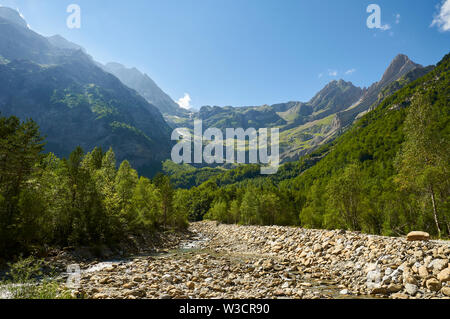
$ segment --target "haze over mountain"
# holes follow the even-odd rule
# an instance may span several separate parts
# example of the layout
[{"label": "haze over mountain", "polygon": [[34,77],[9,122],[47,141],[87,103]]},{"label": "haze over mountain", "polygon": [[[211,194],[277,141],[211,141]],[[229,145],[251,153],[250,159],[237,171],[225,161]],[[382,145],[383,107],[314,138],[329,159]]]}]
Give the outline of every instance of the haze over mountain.
[{"label": "haze over mountain", "polygon": [[156,84],[148,75],[141,72],[135,68],[127,68],[120,63],[112,62],[103,66],[104,69],[114,75],[122,81],[122,83],[135,90],[150,103],[156,106],[163,114],[172,115],[187,115],[189,112],[181,107],[176,103],[164,92]]},{"label": "haze over mountain", "polygon": [[3,116],[15,115],[24,120],[30,117],[37,122],[43,134],[47,136],[46,150],[53,152],[60,156],[66,156],[77,146],[82,146],[85,151],[90,151],[97,145],[104,149],[113,148],[119,161],[127,159],[144,174],[152,174],[163,159],[169,158],[171,145],[170,136],[171,130],[156,107],[148,102],[135,91],[129,88],[113,75],[103,70],[79,47],[59,37],[45,38],[26,27],[26,22],[11,13],[11,9],[0,7],[0,65],[0,111]]},{"label": "haze over mountain", "polygon": [[78,50],[80,50],[86,53],[86,50],[82,47],[78,45],[67,40],[66,39],[59,35],[55,35],[53,36],[47,37],[48,41],[54,46],[61,49]]},{"label": "haze over mountain", "polygon": [[0,7],[0,17],[9,21],[24,28],[28,28],[27,22],[24,20],[18,11],[7,7]]}]

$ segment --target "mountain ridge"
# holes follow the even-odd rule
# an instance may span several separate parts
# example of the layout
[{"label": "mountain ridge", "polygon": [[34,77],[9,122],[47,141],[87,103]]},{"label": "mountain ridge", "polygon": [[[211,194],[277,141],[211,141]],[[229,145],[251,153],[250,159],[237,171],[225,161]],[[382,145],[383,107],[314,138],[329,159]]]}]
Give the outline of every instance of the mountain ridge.
[{"label": "mountain ridge", "polygon": [[110,62],[101,66],[104,70],[114,75],[122,81],[122,83],[135,90],[151,104],[155,105],[163,114],[172,115],[177,115],[186,116],[189,112],[181,108],[178,104],[173,101],[171,97],[162,90],[159,87],[147,74],[143,73],[134,67],[128,68],[121,64],[116,62]]},{"label": "mountain ridge", "polygon": [[[56,47],[46,38],[29,29],[0,17],[0,40],[7,39],[0,42],[0,53],[7,61],[0,65],[0,112],[4,115],[15,115],[22,119],[31,118],[37,122],[47,139],[46,151],[54,152],[59,156],[67,156],[77,146],[82,146],[87,152],[98,146],[106,149],[112,147],[116,153],[119,162],[127,159],[144,175],[151,175],[160,169],[161,162],[169,157],[172,143],[170,139],[171,130],[156,107],[150,104],[134,90],[126,86],[116,77],[100,68],[90,56],[78,49]],[[63,47],[67,47],[67,43],[63,43]],[[58,37],[52,40],[62,40]]]}]

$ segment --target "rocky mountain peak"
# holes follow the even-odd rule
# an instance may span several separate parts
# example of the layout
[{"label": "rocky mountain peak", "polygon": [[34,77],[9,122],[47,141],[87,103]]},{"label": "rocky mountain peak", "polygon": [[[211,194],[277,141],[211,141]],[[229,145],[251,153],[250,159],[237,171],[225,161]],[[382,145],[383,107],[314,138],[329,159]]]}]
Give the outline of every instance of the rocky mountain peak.
[{"label": "rocky mountain peak", "polygon": [[330,107],[330,101],[332,105],[337,104],[344,104],[348,103],[352,104],[359,99],[362,93],[362,89],[353,85],[351,82],[347,82],[341,79],[339,80],[335,80],[330,82],[309,101],[309,102],[313,107],[315,111],[319,110],[325,107]]},{"label": "rocky mountain peak", "polygon": [[0,18],[2,18],[10,22],[25,28],[29,28],[27,23],[23,17],[18,11],[11,8],[5,7],[0,6]]},{"label": "rocky mountain peak", "polygon": [[398,54],[393,60],[389,66],[386,70],[382,78],[378,84],[381,86],[385,85],[402,76],[414,69],[422,66],[411,61],[408,56],[402,54]]}]

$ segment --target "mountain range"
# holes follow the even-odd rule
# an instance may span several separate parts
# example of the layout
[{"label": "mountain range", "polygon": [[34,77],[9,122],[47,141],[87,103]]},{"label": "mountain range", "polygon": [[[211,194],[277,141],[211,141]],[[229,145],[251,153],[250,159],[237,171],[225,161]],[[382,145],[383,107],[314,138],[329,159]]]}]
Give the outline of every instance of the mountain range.
[{"label": "mountain range", "polygon": [[223,129],[227,127],[253,127],[257,129],[263,127],[280,127],[280,152],[283,162],[296,160],[337,137],[356,120],[380,103],[387,97],[411,82],[431,71],[433,67],[424,67],[411,61],[406,55],[398,54],[393,60],[384,73],[381,79],[367,88],[361,88],[343,80],[336,80],[329,83],[308,102],[294,101],[272,105],[237,107],[230,107],[206,106],[202,107],[196,117],[203,120],[205,126]]},{"label": "mountain range", "polygon": [[222,129],[229,127],[257,128],[270,127],[280,127],[280,150],[282,161],[294,161],[338,137],[358,119],[401,88],[431,71],[434,67],[424,67],[411,61],[407,56],[401,54],[394,58],[379,81],[366,88],[357,87],[353,83],[340,80],[330,82],[308,102],[293,101],[271,105],[236,107],[203,106],[197,114],[181,108],[148,76],[135,68],[128,68],[119,63],[113,62],[104,65],[94,60],[82,47],[67,40],[60,36],[44,37],[32,31],[17,11],[0,6],[0,112],[4,115],[15,115],[23,119],[32,118],[38,123],[47,139],[46,150],[64,157],[79,144],[87,151],[98,145],[104,148],[112,147],[120,160],[128,159],[142,174],[150,174],[157,170],[161,161],[169,158],[171,145],[170,130],[176,127],[192,127],[194,119],[202,119],[204,127],[215,127]]}]

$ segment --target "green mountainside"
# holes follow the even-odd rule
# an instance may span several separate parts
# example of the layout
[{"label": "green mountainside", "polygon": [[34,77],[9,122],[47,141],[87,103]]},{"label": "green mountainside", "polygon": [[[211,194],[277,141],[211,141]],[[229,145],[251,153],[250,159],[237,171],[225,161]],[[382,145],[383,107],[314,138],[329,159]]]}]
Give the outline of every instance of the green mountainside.
[{"label": "green mountainside", "polygon": [[[68,156],[75,147],[80,146],[87,151],[97,146],[106,150],[112,146],[119,161],[126,159],[143,174],[152,175],[160,168],[161,162],[170,156],[171,143],[170,138],[171,128],[167,125],[158,109],[149,103],[135,91],[125,86],[117,78],[101,69],[84,51],[61,41],[58,37],[50,41],[26,27],[4,18],[0,14],[0,53],[2,57],[0,65],[0,111],[3,116],[14,115],[23,120],[31,118],[39,125],[42,133],[47,137],[46,151],[50,151],[60,156]],[[57,41],[58,47],[50,43]],[[1,8],[3,13],[7,8]]]},{"label": "green mountainside", "polygon": [[393,60],[384,73],[381,79],[368,88],[361,89],[348,82],[341,80],[330,82],[307,103],[295,101],[271,105],[239,107],[232,107],[204,106],[193,116],[185,117],[179,116],[171,120],[171,124],[177,127],[192,127],[194,119],[202,119],[204,128],[215,127],[224,131],[227,127],[257,128],[272,128],[276,127],[280,129],[280,153],[282,162],[291,162],[297,160],[336,138],[358,118],[365,114],[391,94],[430,71],[432,67],[423,67],[411,61],[407,56],[400,54]]},{"label": "green mountainside", "polygon": [[385,98],[373,111],[363,116],[339,138],[325,145],[299,161],[283,165],[277,174],[266,177],[259,176],[259,167],[248,165],[216,175],[202,185],[191,189],[190,215],[193,220],[204,216],[224,222],[238,222],[246,224],[284,224],[320,228],[340,228],[358,230],[376,234],[399,235],[414,229],[422,229],[436,235],[448,236],[450,229],[450,123],[450,55],[447,55],[432,71]]}]

